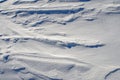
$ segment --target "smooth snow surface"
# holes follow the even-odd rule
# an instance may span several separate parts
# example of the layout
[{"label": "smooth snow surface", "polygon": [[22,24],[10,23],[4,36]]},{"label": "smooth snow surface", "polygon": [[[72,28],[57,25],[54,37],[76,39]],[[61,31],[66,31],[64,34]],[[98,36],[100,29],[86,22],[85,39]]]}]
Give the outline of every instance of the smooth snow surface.
[{"label": "smooth snow surface", "polygon": [[120,35],[120,0],[0,0],[0,80],[120,80]]}]

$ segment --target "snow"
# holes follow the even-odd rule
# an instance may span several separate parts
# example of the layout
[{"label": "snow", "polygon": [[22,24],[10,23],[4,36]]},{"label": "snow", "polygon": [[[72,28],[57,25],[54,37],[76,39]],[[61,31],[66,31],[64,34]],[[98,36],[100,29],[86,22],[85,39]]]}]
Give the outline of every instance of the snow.
[{"label": "snow", "polygon": [[120,80],[120,60],[119,58],[120,54],[119,48],[120,44],[120,26],[119,28],[120,22],[120,0],[106,0],[100,1],[102,0],[0,0],[0,80]]}]

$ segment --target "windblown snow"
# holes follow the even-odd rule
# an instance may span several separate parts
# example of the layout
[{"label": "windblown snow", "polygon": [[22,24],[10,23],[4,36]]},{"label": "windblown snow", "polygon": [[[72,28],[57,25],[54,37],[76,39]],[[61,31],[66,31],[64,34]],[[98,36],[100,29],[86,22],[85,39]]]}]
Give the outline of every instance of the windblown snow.
[{"label": "windblown snow", "polygon": [[0,0],[0,80],[120,80],[120,36],[119,38],[120,32],[120,0]]}]

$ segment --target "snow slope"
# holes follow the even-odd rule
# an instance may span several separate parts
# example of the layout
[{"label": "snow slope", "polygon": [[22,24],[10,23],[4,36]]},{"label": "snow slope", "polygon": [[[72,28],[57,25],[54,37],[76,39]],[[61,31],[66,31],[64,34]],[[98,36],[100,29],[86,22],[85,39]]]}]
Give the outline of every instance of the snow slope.
[{"label": "snow slope", "polygon": [[120,26],[119,28],[120,22],[120,0],[102,0],[104,1],[98,0],[0,0],[0,80],[120,80],[120,65],[119,60],[120,53],[119,49],[120,43]]}]

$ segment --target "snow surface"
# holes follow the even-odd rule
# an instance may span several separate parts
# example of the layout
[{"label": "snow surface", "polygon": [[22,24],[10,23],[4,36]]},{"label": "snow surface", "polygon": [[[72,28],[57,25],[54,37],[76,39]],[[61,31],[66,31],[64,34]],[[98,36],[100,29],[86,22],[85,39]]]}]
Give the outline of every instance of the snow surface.
[{"label": "snow surface", "polygon": [[0,80],[120,80],[120,36],[119,38],[120,32],[120,0],[0,0]]}]

